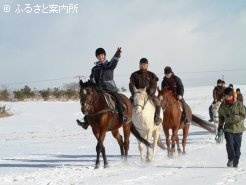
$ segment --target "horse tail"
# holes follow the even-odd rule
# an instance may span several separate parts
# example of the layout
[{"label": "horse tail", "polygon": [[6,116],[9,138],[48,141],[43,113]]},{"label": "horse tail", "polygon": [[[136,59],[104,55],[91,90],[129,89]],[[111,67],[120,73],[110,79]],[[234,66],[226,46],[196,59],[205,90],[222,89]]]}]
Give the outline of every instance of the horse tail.
[{"label": "horse tail", "polygon": [[162,150],[166,150],[167,149],[162,141],[160,135],[157,142],[157,144]]},{"label": "horse tail", "polygon": [[193,114],[192,115],[192,122],[198,125],[207,130],[211,133],[215,133],[215,126],[211,124],[207,121],[204,120]]},{"label": "horse tail", "polygon": [[131,129],[130,129],[133,134],[139,141],[143,143],[147,146],[152,148],[154,146],[150,145],[152,144],[150,143],[142,137],[133,123],[131,123]]}]

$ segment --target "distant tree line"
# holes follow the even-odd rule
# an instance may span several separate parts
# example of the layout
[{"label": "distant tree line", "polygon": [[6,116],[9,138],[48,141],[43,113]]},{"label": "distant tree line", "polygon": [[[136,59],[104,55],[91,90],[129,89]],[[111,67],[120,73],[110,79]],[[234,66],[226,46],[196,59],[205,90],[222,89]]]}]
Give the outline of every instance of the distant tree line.
[{"label": "distant tree line", "polygon": [[[44,101],[53,100],[57,100],[64,101],[71,100],[75,100],[79,99],[79,87],[78,83],[70,83],[65,85],[64,84],[64,88],[56,88],[58,87],[44,89],[42,90],[32,89],[27,85],[26,85],[22,88],[17,90],[11,91],[6,88],[2,90],[0,90],[0,101],[16,101],[33,100],[38,99],[36,100],[43,99]],[[123,87],[120,87],[122,88],[117,90],[120,91],[124,92],[127,90]]]},{"label": "distant tree line", "polygon": [[43,99],[44,101],[51,100],[60,100],[64,101],[69,100],[75,100],[79,98],[79,92],[78,88],[70,88],[66,89],[54,88],[49,88],[41,90],[32,89],[28,86],[26,84],[23,88],[16,90],[12,91],[12,92],[6,89],[0,90],[0,101],[12,101],[14,100],[19,101],[39,99]]}]

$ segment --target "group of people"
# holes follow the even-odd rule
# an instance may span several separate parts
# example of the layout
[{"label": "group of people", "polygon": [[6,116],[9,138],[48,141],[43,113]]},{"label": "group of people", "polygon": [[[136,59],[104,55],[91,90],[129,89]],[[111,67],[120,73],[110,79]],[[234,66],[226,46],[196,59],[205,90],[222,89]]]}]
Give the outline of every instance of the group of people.
[{"label": "group of people", "polygon": [[[98,88],[112,95],[116,102],[117,107],[119,114],[119,116],[123,124],[128,123],[130,119],[124,113],[125,108],[121,102],[118,94],[116,85],[114,81],[114,70],[116,67],[121,56],[121,48],[118,48],[114,56],[110,61],[106,60],[106,51],[102,48],[98,48],[95,53],[95,55],[98,61],[94,64],[96,65],[91,69],[90,81],[96,84]],[[158,125],[163,122],[160,116],[160,101],[155,94],[157,87],[157,83],[159,79],[156,74],[148,70],[149,63],[147,58],[141,58],[139,62],[139,69],[131,74],[130,78],[129,89],[131,93],[131,100],[134,95],[134,85],[137,89],[141,88],[145,88],[145,86],[150,99],[152,100],[156,108],[154,120],[156,125]],[[172,91],[174,96],[183,104],[184,115],[184,119],[185,123],[189,122],[188,118],[188,114],[184,99],[183,100],[184,88],[181,79],[175,75],[170,66],[164,67],[164,73],[165,75],[162,82],[162,88],[166,88]],[[85,116],[83,121],[77,120],[78,125],[87,130],[89,124],[87,120],[87,116]]]},{"label": "group of people", "polygon": [[[209,122],[215,122],[215,124],[218,124],[218,110],[219,106],[223,100],[224,96],[224,91],[226,87],[225,86],[225,81],[220,79],[217,80],[217,85],[214,87],[213,92],[213,101],[211,105],[209,107],[209,115],[210,117]],[[235,92],[234,89],[233,84],[229,84],[229,86],[227,86],[233,90],[233,94],[234,98],[243,103],[243,96],[240,89],[241,88],[237,88]]]},{"label": "group of people", "polygon": [[[213,91],[213,102],[209,109],[210,117],[210,121],[213,121],[218,124],[218,132],[224,131],[225,135],[228,158],[227,167],[237,167],[239,162],[242,137],[242,133],[246,130],[244,126],[245,112],[245,108],[243,105],[243,98],[239,88],[234,92],[233,86],[231,83],[229,87],[225,87],[225,83],[223,80],[219,79],[216,86]],[[114,80],[114,70],[116,67],[121,56],[121,48],[118,48],[114,56],[110,61],[106,60],[106,51],[102,48],[98,48],[95,53],[97,61],[91,71],[90,81],[96,84],[98,88],[112,95],[116,102],[120,118],[123,124],[128,123],[131,118],[127,117],[124,113],[125,108],[124,107],[120,100]],[[139,62],[139,69],[131,74],[130,78],[129,89],[131,93],[130,100],[134,95],[134,85],[137,89],[145,87],[150,99],[152,100],[156,107],[155,117],[154,120],[157,125],[163,121],[160,117],[160,101],[155,94],[157,87],[158,78],[156,74],[148,70],[148,58],[141,58]],[[188,119],[188,112],[183,98],[184,92],[184,87],[180,78],[176,76],[170,67],[166,66],[164,69],[164,76],[161,87],[171,90],[173,94],[183,105],[185,123],[191,122]],[[78,125],[85,129],[87,129],[89,125],[86,115],[83,121],[77,120]]]},{"label": "group of people", "polygon": [[226,147],[228,159],[227,166],[230,167],[238,167],[240,155],[241,155],[241,151],[242,133],[246,130],[244,124],[244,120],[246,116],[246,109],[243,103],[243,95],[238,87],[235,92],[234,89],[233,84],[229,84],[229,86],[225,88],[225,82],[219,78],[217,81],[217,86],[214,87],[213,92],[213,102],[209,108],[210,122],[214,122],[215,126],[218,127],[217,132],[217,136],[220,135],[219,137],[223,137],[223,132],[226,142]]}]

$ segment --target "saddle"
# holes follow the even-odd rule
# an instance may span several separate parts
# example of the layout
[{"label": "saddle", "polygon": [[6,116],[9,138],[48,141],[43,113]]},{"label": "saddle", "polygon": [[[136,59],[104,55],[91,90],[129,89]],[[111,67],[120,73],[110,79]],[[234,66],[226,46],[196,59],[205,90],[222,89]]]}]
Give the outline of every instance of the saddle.
[{"label": "saddle", "polygon": [[116,103],[112,95],[108,93],[104,92],[103,95],[104,98],[106,103],[107,103],[107,105],[109,108],[110,109],[116,110]]}]

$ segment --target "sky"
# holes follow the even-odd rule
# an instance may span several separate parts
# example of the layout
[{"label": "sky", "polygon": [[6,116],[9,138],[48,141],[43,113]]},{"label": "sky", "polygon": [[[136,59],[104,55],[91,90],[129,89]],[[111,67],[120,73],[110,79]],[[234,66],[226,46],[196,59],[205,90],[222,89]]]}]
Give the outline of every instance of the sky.
[{"label": "sky", "polygon": [[[139,69],[139,61],[143,56],[149,60],[149,70],[157,74],[159,78],[158,86],[160,85],[163,77],[163,70],[165,66],[171,66],[175,74],[182,79],[184,86],[194,86],[215,85],[218,78],[224,78],[227,84],[246,84],[246,0],[240,0],[150,0],[120,0],[116,1],[110,0],[96,1],[84,0],[25,0],[21,1],[13,0],[0,0],[0,88],[16,89],[27,85],[34,88],[60,87],[66,83],[78,81],[78,76],[83,76],[83,80],[87,80],[96,59],[95,51],[98,47],[102,47],[106,50],[109,61],[118,47],[122,47],[122,56],[116,69],[114,78],[118,87],[124,86],[128,89],[129,78],[131,73]],[[77,12],[72,10],[67,14],[64,10],[59,13],[42,13],[43,6],[50,10],[49,6],[54,5],[63,6],[76,5]],[[40,13],[34,13],[37,4],[42,7]],[[14,11],[19,8],[25,11],[18,13]],[[6,8],[10,6],[10,11]]]}]

